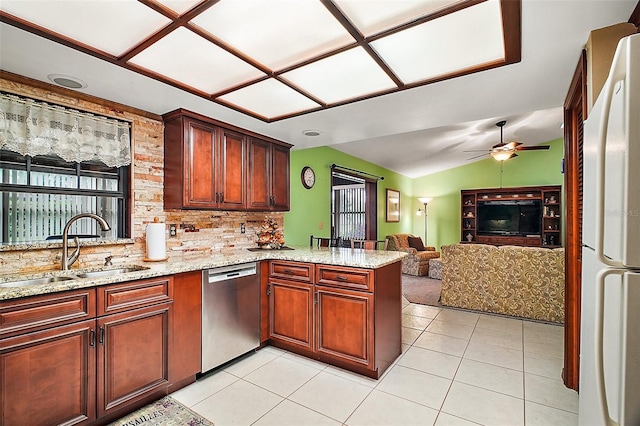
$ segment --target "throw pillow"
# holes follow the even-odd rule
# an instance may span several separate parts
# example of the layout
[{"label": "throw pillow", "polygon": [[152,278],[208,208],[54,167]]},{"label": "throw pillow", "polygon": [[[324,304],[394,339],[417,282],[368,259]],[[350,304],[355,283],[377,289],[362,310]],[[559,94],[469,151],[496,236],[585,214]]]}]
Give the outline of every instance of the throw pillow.
[{"label": "throw pillow", "polygon": [[425,248],[422,240],[421,237],[418,237],[408,236],[408,243],[409,247],[415,248],[418,251],[425,251]]}]

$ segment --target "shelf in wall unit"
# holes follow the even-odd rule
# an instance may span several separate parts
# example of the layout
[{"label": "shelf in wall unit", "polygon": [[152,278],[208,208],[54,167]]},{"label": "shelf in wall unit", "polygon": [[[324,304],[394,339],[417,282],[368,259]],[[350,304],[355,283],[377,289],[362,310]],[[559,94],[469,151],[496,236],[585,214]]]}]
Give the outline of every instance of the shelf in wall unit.
[{"label": "shelf in wall unit", "polygon": [[[489,188],[461,190],[461,203],[460,242],[465,243],[474,243],[498,245],[515,245],[552,248],[561,247],[562,235],[562,187],[558,185],[552,186],[519,187],[509,188]],[[540,230],[524,226],[520,233],[533,234],[540,234],[536,236],[508,235],[502,235],[499,231],[506,231],[513,234],[514,229],[497,225],[492,225],[490,220],[482,216],[489,214],[490,209],[500,209],[486,206],[508,206],[513,205],[533,205],[527,212],[533,212],[542,225]],[[495,234],[478,235],[479,231],[493,231]],[[465,237],[469,234],[473,235],[470,242]],[[496,226],[496,229],[485,229],[492,226]],[[517,219],[514,226],[519,226]],[[509,216],[506,221],[512,221]]]}]

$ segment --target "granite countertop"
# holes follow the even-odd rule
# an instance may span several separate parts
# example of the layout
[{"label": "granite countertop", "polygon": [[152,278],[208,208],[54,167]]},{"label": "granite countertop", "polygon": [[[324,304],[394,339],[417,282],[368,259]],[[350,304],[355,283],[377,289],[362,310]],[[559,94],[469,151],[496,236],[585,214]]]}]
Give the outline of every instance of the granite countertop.
[{"label": "granite countertop", "polygon": [[[370,269],[375,269],[400,260],[407,253],[395,251],[374,251],[345,248],[324,248],[292,247],[294,250],[271,250],[251,251],[247,249],[235,249],[219,253],[186,252],[181,254],[174,254],[165,262],[118,262],[118,259],[113,259],[114,265],[100,268],[61,270],[29,275],[22,274],[18,275],[0,275],[0,301],[16,298],[50,293],[155,277],[263,260],[284,260]],[[27,279],[46,277],[60,277],[65,275],[69,280],[18,287],[2,287],[3,283]],[[86,271],[96,271],[120,268],[141,268],[132,272],[118,273],[89,278],[81,278],[74,275]]]}]

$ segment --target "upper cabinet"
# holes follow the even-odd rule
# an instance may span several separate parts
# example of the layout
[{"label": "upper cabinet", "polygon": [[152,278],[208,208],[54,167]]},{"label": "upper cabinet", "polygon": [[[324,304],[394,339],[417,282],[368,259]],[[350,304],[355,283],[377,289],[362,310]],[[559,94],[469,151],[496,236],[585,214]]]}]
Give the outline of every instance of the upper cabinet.
[{"label": "upper cabinet", "polygon": [[288,211],[290,207],[289,184],[289,148],[273,144],[257,138],[250,138],[249,147],[249,184],[247,208],[251,210],[264,211],[268,210],[281,211]]},{"label": "upper cabinet", "polygon": [[164,208],[277,211],[289,210],[289,153],[291,145],[276,141],[188,111],[180,109],[164,115],[165,176],[164,187]]}]

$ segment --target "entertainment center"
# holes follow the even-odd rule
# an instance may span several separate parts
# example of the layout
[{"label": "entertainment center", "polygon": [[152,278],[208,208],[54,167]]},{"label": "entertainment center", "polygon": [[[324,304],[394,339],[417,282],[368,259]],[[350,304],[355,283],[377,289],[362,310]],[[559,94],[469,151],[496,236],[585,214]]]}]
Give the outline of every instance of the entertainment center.
[{"label": "entertainment center", "polygon": [[497,245],[511,245],[556,248],[561,246],[562,237],[561,230],[562,223],[561,219],[562,213],[561,200],[562,190],[561,186],[537,186],[533,187],[495,188],[461,190],[461,243],[479,243]]}]

